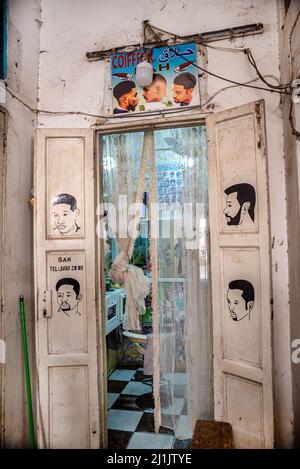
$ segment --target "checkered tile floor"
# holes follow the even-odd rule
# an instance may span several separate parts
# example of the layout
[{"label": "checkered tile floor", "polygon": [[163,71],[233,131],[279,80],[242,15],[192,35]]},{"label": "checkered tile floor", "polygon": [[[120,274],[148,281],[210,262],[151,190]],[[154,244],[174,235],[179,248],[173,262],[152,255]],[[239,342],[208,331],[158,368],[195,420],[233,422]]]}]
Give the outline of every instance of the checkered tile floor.
[{"label": "checkered tile floor", "polygon": [[[172,430],[167,428],[161,428],[159,434],[154,433],[154,419],[153,410],[145,410],[140,408],[136,403],[136,398],[142,394],[151,392],[151,387],[143,383],[142,380],[148,377],[143,375],[143,368],[136,369],[138,370],[126,369],[117,369],[109,376],[108,383],[108,444],[110,449],[158,449],[189,448],[191,443],[191,439],[180,440],[175,438]],[[177,428],[178,432],[185,431],[187,423],[186,406],[185,400],[180,398],[175,398],[175,408],[178,420],[178,424]],[[178,386],[183,375],[178,373]]]}]

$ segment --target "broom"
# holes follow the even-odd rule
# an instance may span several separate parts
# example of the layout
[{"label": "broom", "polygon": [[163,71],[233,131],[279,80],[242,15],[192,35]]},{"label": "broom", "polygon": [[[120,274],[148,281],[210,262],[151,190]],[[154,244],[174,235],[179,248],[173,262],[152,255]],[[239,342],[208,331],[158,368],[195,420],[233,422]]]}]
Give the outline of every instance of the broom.
[{"label": "broom", "polygon": [[30,376],[29,365],[28,352],[27,341],[26,322],[25,315],[24,298],[22,294],[19,298],[20,310],[20,315],[22,332],[23,348],[24,359],[25,375],[27,396],[28,412],[29,426],[30,448],[35,448],[34,424],[33,423],[32,401],[31,390]]}]

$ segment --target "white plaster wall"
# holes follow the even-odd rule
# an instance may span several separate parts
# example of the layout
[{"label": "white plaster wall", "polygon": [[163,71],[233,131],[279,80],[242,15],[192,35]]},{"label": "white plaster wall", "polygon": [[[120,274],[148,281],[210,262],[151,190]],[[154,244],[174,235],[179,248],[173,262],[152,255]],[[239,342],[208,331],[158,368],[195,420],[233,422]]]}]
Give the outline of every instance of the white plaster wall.
[{"label": "white plaster wall", "polygon": [[[5,244],[4,249],[4,298],[5,304],[3,320],[7,354],[7,362],[4,366],[5,407],[4,424],[5,428],[4,439],[4,446],[9,448],[20,447],[29,447],[28,436],[27,408],[18,299],[20,294],[24,294],[27,321],[28,343],[33,384],[34,381],[33,353],[34,349],[33,318],[33,273],[32,210],[28,203],[32,182],[33,139],[36,122],[35,115],[7,92],[4,107],[8,112],[7,153],[6,157],[4,229]],[[17,96],[34,108],[37,106],[37,94],[39,47],[39,23],[34,19],[39,19],[39,0],[9,0],[8,5],[8,67],[7,88]]]},{"label": "white plaster wall", "polygon": [[[184,35],[259,22],[264,22],[264,33],[231,41],[221,41],[211,45],[226,47],[250,47],[262,73],[279,77],[279,54],[277,12],[275,0],[175,0],[85,0],[42,0],[42,14],[39,95],[40,109],[67,114],[57,115],[39,114],[39,127],[85,127],[95,124],[97,118],[65,113],[78,111],[94,114],[105,114],[109,105],[109,64],[103,61],[88,63],[85,52],[127,45],[141,41],[141,21],[148,19],[150,23],[165,30]],[[272,258],[272,273],[274,308],[274,333],[276,440],[278,446],[289,447],[292,443],[292,425],[293,421],[292,406],[290,354],[290,327],[289,322],[287,236],[285,190],[285,170],[283,156],[282,120],[279,95],[246,88],[231,88],[216,95],[213,101],[216,111],[264,98],[266,103],[271,219],[271,232],[273,241]],[[242,53],[223,52],[209,48],[207,52],[209,70],[237,81],[255,80],[256,74]],[[213,77],[208,77],[207,94],[204,99],[209,97],[228,84]]]}]

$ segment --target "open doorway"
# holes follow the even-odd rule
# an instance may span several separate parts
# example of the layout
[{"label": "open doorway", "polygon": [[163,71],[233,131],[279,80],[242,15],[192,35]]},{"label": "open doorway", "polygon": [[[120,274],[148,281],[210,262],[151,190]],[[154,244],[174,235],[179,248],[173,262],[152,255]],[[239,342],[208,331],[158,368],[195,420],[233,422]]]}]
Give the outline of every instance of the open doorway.
[{"label": "open doorway", "polygon": [[[126,291],[122,282],[112,281],[109,274],[113,264],[120,254],[120,222],[124,224],[125,211],[130,216],[130,206],[136,199],[142,167],[141,159],[145,146],[145,131],[100,135],[101,163],[101,179],[104,221],[104,260],[101,274],[105,285],[105,305],[102,312],[106,319],[108,429],[108,448],[177,448],[190,447],[194,415],[204,418],[212,418],[213,413],[210,292],[209,276],[208,197],[205,134],[205,126],[158,129],[148,135],[148,145],[152,146],[155,156],[155,190],[157,227],[159,338],[159,399],[161,423],[159,434],[154,432],[153,367],[153,331],[152,278],[150,204],[153,188],[150,175],[154,168],[147,161],[138,229],[129,263],[142,270],[151,287],[145,296],[143,313],[140,317],[139,327],[131,328],[126,319]],[[125,199],[126,208],[122,213],[121,206]]]},{"label": "open doorway", "polygon": [[[199,237],[197,246],[181,246],[182,277],[173,272],[172,257],[162,252],[161,244],[169,241],[160,236],[157,241],[157,263],[150,258],[150,273],[141,266],[142,278],[150,279],[153,288],[157,290],[158,316],[152,317],[152,327],[159,327],[154,337],[159,343],[153,374],[156,405],[154,415],[156,424],[173,432],[169,445],[182,440],[183,423],[188,417],[212,419],[211,361],[214,354],[214,419],[232,423],[236,448],[273,447],[272,356],[271,333],[272,329],[270,268],[270,250],[264,108],[263,101],[228,110],[206,116],[209,188],[210,261],[208,255],[207,191],[205,133],[199,122],[176,120],[157,119],[151,130],[133,132],[140,124],[127,122],[104,126],[97,130],[101,133],[101,162],[107,156],[105,167],[95,173],[94,142],[95,131],[90,129],[37,129],[35,172],[36,208],[34,212],[37,369],[39,379],[38,446],[42,448],[96,448],[107,445],[105,427],[107,408],[106,372],[105,327],[105,308],[96,310],[100,291],[105,300],[105,287],[99,288],[100,270],[94,270],[99,261],[104,262],[104,256],[99,257],[96,248],[105,245],[98,238],[98,227],[104,226],[94,210],[101,200],[100,194],[96,201],[95,174],[111,174],[112,190],[105,192],[107,201],[121,194],[135,198],[137,176],[141,174],[145,137],[151,148],[151,167],[144,173],[152,175],[152,190],[148,191],[144,181],[139,193],[142,203],[146,192],[153,198],[153,174],[159,192],[158,172],[159,152],[172,163],[182,162],[184,177],[184,198],[192,203],[186,207],[192,215],[196,210],[194,203],[199,201],[200,215],[192,231]],[[59,194],[73,195],[77,201],[78,230],[73,234],[59,233],[53,219],[53,205]],[[80,285],[80,313],[72,321],[63,313],[57,300],[57,284],[66,277],[66,271],[72,271],[72,276]],[[255,188],[256,199],[253,224],[244,228],[244,216],[254,204],[248,199],[234,208],[241,214],[233,225],[226,209],[228,188],[238,185]],[[252,314],[239,321],[228,301],[229,283],[246,279],[254,288],[256,298],[240,301],[241,305]],[[148,436],[153,432],[140,431],[139,420],[131,432],[128,426],[110,431],[127,431],[125,447],[137,443],[133,439],[137,433]],[[169,279],[178,284],[183,276],[184,295],[174,296]],[[131,262],[126,262],[124,272],[140,269]],[[209,277],[212,282],[212,316],[209,304]],[[174,250],[179,238],[177,219],[173,216],[176,239]],[[166,299],[162,295],[162,279],[168,283]],[[120,317],[120,300],[111,313]],[[212,355],[210,322],[213,315],[213,353]],[[168,268],[166,278],[161,266],[165,257]],[[162,207],[168,212],[168,205],[158,205],[158,222]],[[124,320],[119,319],[119,331],[124,330]],[[187,380],[176,383],[176,373]],[[143,299],[142,323],[145,318],[146,307]],[[115,369],[122,369],[123,363],[119,358]],[[187,415],[182,414],[185,399],[187,403]],[[184,347],[177,347],[183,335]],[[159,443],[152,440],[151,447],[157,448]],[[173,123],[177,128],[162,128]],[[132,132],[116,133],[129,128]],[[122,303],[128,305],[128,294]],[[237,407],[236,396],[242,396]],[[124,396],[123,389],[115,393]],[[101,278],[105,286],[104,270]],[[110,447],[114,440],[110,434]],[[211,276],[207,275],[211,264]],[[111,224],[110,216],[106,223]]]}]

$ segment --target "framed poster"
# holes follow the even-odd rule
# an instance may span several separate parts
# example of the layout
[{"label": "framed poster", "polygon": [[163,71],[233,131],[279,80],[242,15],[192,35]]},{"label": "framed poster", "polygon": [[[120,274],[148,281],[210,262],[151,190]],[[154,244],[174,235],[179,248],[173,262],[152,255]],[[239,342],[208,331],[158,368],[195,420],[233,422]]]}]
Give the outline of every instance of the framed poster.
[{"label": "framed poster", "polygon": [[[170,46],[166,46],[145,51],[141,50],[131,52],[115,54],[111,56],[113,115],[124,115],[129,113],[133,113],[157,111],[166,111],[178,108],[188,108],[196,106],[200,104],[200,98],[198,78],[198,70],[193,64],[197,64],[197,49],[195,43]],[[149,63],[153,66],[153,81],[149,86],[141,87],[136,83],[135,74],[136,65],[143,60],[143,56],[146,51]]]},{"label": "framed poster", "polygon": [[156,166],[157,170],[157,195],[158,201],[160,208],[164,208],[166,210],[175,210],[178,208],[180,208],[183,200],[183,180],[182,167],[178,164],[160,164]]}]

